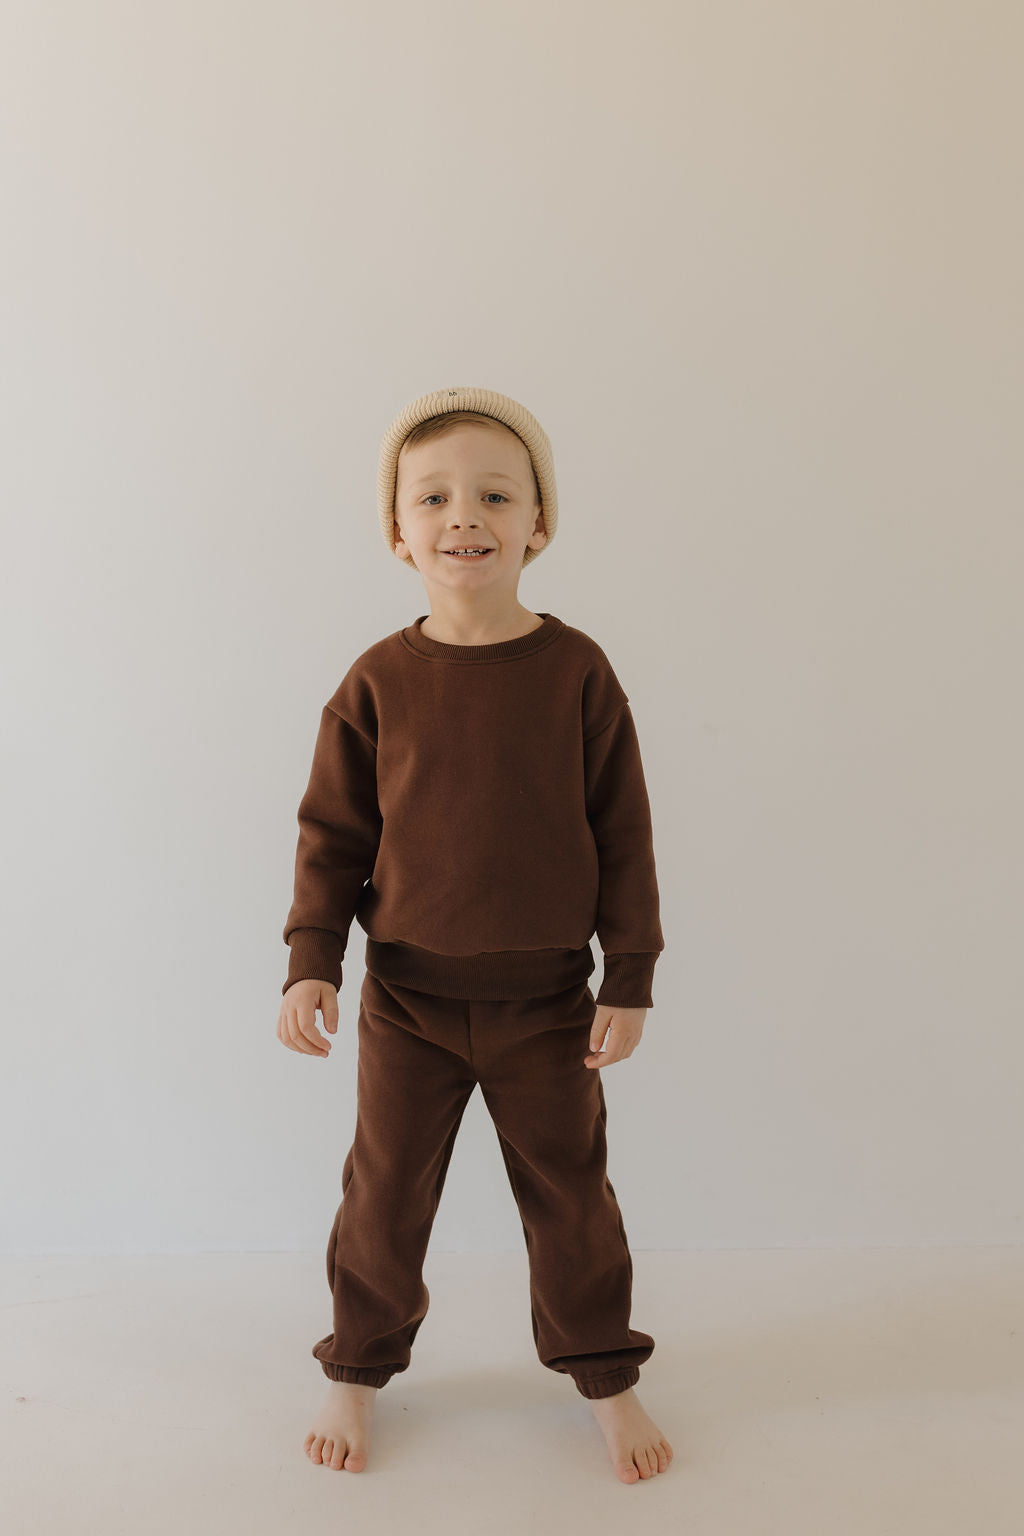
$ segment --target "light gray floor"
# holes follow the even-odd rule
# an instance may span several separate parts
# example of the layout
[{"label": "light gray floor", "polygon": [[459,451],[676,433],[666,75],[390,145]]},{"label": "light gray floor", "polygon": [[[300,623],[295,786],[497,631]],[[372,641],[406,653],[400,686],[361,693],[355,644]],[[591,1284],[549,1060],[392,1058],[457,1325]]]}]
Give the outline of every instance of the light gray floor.
[{"label": "light gray floor", "polygon": [[550,1533],[648,1532],[692,1536],[889,1536],[1020,1536],[1024,1529],[1024,1249],[828,1250],[635,1253],[633,1323],[657,1339],[636,1391],[676,1452],[668,1472],[630,1486],[617,1481],[592,1412],[569,1379],[543,1369],[532,1350],[525,1254],[429,1254],[425,1271],[432,1302],[415,1344],[412,1365],[378,1395],[368,1469],[356,1475],[310,1464],[301,1447],[325,1384],[311,1345],[331,1327],[323,1254],[9,1260],[0,1263],[3,1328],[2,1521],[11,1536],[75,1536],[334,1533]]}]

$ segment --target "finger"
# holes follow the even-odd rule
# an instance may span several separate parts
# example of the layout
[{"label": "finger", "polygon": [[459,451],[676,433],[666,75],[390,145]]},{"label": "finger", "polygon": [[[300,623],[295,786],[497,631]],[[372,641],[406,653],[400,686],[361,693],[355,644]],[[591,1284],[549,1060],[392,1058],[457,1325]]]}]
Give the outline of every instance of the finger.
[{"label": "finger", "polygon": [[291,1049],[301,1053],[308,1053],[310,1048],[303,1038],[298,1028],[297,1021],[293,1015],[289,1015],[287,1023],[287,1038],[285,1042]]},{"label": "finger", "polygon": [[293,1049],[304,1054],[309,1054],[325,1058],[329,1053],[327,1046],[321,1047],[312,1041],[299,1030],[294,1029],[291,1036]]},{"label": "finger", "polygon": [[626,1040],[613,1030],[609,1034],[602,1056],[602,1064],[608,1064],[621,1060],[626,1053]]},{"label": "finger", "polygon": [[591,1049],[596,1052],[602,1049],[611,1052],[616,1050],[619,1036],[615,1028],[610,1026],[597,1033],[591,1035]]},{"label": "finger", "polygon": [[611,1053],[602,1051],[591,1054],[584,1059],[584,1064],[589,1067],[600,1068],[611,1063],[615,1058]]},{"label": "finger", "polygon": [[330,1049],[330,1043],[323,1040],[316,1028],[315,1021],[315,1012],[309,1004],[297,1006],[293,1018],[292,1036],[297,1048],[305,1053],[326,1056]]},{"label": "finger", "polygon": [[302,1034],[318,1053],[325,1054],[331,1049],[331,1043],[324,1040],[317,1028],[316,1011],[316,1005],[311,1001],[307,1000],[306,1006],[297,1010],[299,1027]]},{"label": "finger", "polygon": [[324,1029],[333,1034],[337,1032],[339,1019],[338,994],[334,992],[333,988],[327,988],[321,1002],[321,1007]]}]

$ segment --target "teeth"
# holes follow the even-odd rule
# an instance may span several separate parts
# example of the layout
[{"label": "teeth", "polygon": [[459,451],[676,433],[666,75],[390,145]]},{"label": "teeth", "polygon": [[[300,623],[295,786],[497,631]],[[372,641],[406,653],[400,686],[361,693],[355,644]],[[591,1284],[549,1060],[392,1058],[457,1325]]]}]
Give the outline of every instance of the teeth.
[{"label": "teeth", "polygon": [[460,557],[466,557],[481,554],[487,552],[487,549],[479,548],[481,549],[453,550],[446,553]]}]

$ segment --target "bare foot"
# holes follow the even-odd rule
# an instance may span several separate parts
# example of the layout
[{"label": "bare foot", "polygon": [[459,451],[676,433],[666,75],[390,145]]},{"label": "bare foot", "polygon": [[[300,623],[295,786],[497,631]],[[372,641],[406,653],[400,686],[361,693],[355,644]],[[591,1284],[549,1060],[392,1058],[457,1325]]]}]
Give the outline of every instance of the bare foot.
[{"label": "bare foot", "polygon": [[613,1466],[620,1480],[629,1483],[648,1478],[668,1469],[674,1454],[669,1443],[643,1408],[631,1386],[620,1393],[601,1399],[590,1399],[595,1417],[605,1436]]},{"label": "bare foot", "polygon": [[327,1394],[314,1420],[313,1428],[306,1438],[304,1448],[307,1455],[314,1464],[330,1465],[335,1470],[362,1471],[366,1468],[373,1409],[378,1389],[360,1384],[329,1381]]}]

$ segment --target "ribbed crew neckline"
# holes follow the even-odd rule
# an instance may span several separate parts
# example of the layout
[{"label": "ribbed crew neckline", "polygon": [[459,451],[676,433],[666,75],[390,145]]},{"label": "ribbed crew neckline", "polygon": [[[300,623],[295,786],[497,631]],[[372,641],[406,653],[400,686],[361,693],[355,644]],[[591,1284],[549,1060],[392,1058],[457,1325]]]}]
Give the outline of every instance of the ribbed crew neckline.
[{"label": "ribbed crew neckline", "polygon": [[452,644],[435,640],[422,634],[421,625],[429,615],[420,615],[414,623],[399,632],[402,643],[416,654],[430,659],[461,663],[493,662],[520,657],[534,653],[551,643],[564,627],[563,621],[549,613],[542,612],[537,615],[543,622],[527,634],[504,641],[477,645]]}]

